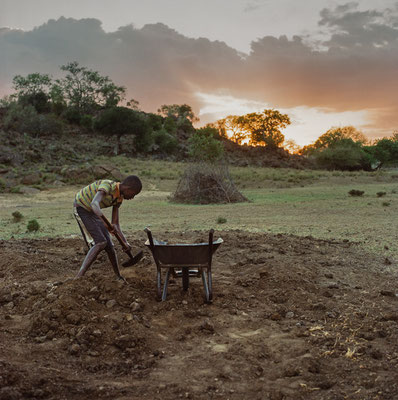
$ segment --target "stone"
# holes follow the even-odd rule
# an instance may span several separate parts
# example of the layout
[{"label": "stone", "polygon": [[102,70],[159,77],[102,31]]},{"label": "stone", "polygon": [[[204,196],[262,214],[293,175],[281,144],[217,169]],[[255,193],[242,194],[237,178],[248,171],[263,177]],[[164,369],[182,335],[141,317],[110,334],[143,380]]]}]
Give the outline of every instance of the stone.
[{"label": "stone", "polygon": [[76,343],[72,344],[69,348],[69,353],[73,355],[77,355],[80,351],[80,346],[77,344]]},{"label": "stone", "polygon": [[112,299],[113,300],[108,300],[106,303],[106,307],[108,308],[112,308],[117,304],[116,300]]},{"label": "stone", "polygon": [[20,193],[25,194],[36,194],[40,192],[40,190],[39,189],[27,186],[23,186],[21,187],[20,188]]}]

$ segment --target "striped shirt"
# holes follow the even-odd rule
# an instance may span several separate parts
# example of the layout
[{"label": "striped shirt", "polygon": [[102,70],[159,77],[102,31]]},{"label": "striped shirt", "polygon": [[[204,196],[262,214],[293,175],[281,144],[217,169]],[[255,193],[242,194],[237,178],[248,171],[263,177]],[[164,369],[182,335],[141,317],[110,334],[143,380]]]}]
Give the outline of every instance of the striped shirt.
[{"label": "striped shirt", "polygon": [[105,195],[100,203],[100,209],[122,204],[123,196],[120,195],[119,187],[120,183],[109,180],[98,180],[87,186],[83,188],[77,193],[75,197],[76,205],[84,207],[87,211],[92,211],[91,203],[99,190],[105,192]]}]

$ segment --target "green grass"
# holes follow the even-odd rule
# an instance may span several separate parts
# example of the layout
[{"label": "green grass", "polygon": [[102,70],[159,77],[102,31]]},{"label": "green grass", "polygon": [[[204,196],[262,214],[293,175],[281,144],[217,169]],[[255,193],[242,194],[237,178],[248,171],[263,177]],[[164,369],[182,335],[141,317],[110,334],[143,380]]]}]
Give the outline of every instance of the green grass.
[{"label": "green grass", "polygon": [[[373,174],[362,172],[349,173],[318,171],[303,171],[263,168],[231,168],[231,173],[244,195],[248,197],[249,203],[217,205],[183,205],[168,202],[168,197],[176,187],[184,168],[184,163],[124,159],[120,157],[112,162],[124,172],[141,176],[144,185],[143,192],[132,201],[125,201],[120,212],[122,229],[128,233],[139,231],[144,239],[143,227],[150,226],[156,236],[156,231],[171,230],[175,231],[216,229],[216,235],[223,235],[218,231],[238,229],[254,232],[286,233],[302,236],[310,235],[317,238],[347,240],[357,242],[366,250],[398,258],[398,246],[394,223],[398,210],[398,193],[396,189],[397,175],[387,171]],[[0,239],[14,238],[78,235],[79,231],[72,215],[72,204],[74,195],[80,186],[48,189],[32,196],[7,193],[0,194]],[[12,213],[18,210],[23,213],[25,222],[35,218],[41,226],[37,233],[26,233],[26,222],[14,223]],[[364,196],[352,197],[347,193],[352,189],[364,190]],[[219,216],[225,216],[226,222],[218,223]],[[377,192],[386,192],[385,196],[378,198]],[[110,209],[105,212],[110,218]]]}]

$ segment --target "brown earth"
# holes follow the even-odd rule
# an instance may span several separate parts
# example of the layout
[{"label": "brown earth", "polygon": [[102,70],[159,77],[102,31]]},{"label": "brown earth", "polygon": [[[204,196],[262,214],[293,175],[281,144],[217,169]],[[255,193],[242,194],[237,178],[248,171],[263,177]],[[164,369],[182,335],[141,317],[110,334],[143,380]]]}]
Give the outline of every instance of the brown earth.
[{"label": "brown earth", "polygon": [[[253,234],[233,231],[220,233],[224,240],[214,259],[214,301],[210,306],[203,302],[203,288],[199,279],[191,279],[190,289],[184,294],[179,279],[171,284],[167,301],[159,304],[155,298],[155,266],[148,251],[139,266],[122,270],[129,285],[115,281],[105,256],[101,257],[83,279],[71,280],[84,256],[82,241],[76,238],[0,241],[0,399],[203,399],[386,399],[398,399],[398,289],[396,269],[391,261],[363,253],[355,244],[282,235]],[[154,236],[159,239],[198,241],[206,238],[199,232],[186,232],[182,239],[178,233],[163,232]],[[143,247],[144,233],[139,232],[129,238],[134,248]]]}]

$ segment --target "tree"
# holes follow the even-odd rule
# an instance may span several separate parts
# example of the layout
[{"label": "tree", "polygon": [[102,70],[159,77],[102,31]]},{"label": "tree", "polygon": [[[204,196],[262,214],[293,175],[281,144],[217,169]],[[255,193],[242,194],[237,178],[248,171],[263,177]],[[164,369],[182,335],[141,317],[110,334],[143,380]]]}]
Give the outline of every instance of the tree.
[{"label": "tree", "polygon": [[115,154],[118,155],[120,151],[121,143],[121,136],[128,134],[134,135],[135,138],[136,150],[141,151],[146,150],[146,143],[148,142],[149,130],[149,125],[143,113],[124,107],[113,107],[103,111],[94,123],[94,128],[101,133],[108,135],[115,135],[116,139]]},{"label": "tree", "polygon": [[337,141],[324,148],[318,150],[314,153],[314,157],[319,167],[325,168],[331,170],[356,170],[360,169],[371,170],[371,167],[373,159],[371,154],[365,150],[360,142],[354,142],[354,140],[350,138],[345,138]]},{"label": "tree", "polygon": [[52,84],[52,80],[48,74],[32,73],[24,77],[20,75],[16,75],[13,79],[13,87],[16,92],[16,96],[19,103],[23,106],[32,105],[38,113],[49,111],[49,91]]},{"label": "tree", "polygon": [[168,118],[172,119],[175,123],[178,129],[181,129],[185,131],[194,131],[193,123],[200,121],[195,115],[190,105],[185,104],[181,105],[175,104],[172,105],[163,105],[158,109],[158,113],[165,117],[166,119]]},{"label": "tree", "polygon": [[372,146],[373,153],[374,157],[378,160],[380,164],[379,166],[386,164],[398,164],[398,134],[394,134],[391,138],[384,137],[384,138],[378,140],[374,146]]},{"label": "tree", "polygon": [[209,126],[205,126],[207,127],[197,129],[196,131],[188,140],[189,155],[196,161],[215,162],[219,160],[223,157],[224,153],[224,149],[221,142],[215,138],[218,136],[218,132],[216,128]]},{"label": "tree", "polygon": [[226,137],[240,145],[242,144],[242,142],[248,139],[248,133],[242,130],[241,124],[239,122],[241,117],[233,115],[230,115],[225,118],[217,121],[217,125],[221,136]]},{"label": "tree", "polygon": [[347,126],[343,127],[333,127],[326,132],[317,139],[313,144],[303,147],[300,154],[308,155],[313,153],[317,150],[326,148],[337,143],[342,140],[349,139],[356,143],[363,145],[367,142],[365,135],[354,127],[352,126]]},{"label": "tree", "polygon": [[291,123],[287,114],[281,114],[278,110],[270,109],[266,109],[261,113],[251,113],[241,116],[229,116],[223,120],[219,121],[219,126],[221,126],[221,131],[231,137],[231,139],[240,144],[245,140],[248,139],[250,145],[258,146],[259,145],[274,148],[279,147],[284,141],[284,136],[280,130],[284,128]]},{"label": "tree", "polygon": [[122,86],[115,85],[108,76],[102,76],[96,71],[91,70],[85,67],[81,67],[77,62],[71,62],[60,67],[68,74],[64,78],[55,82],[62,88],[63,95],[69,107],[75,108],[82,114],[91,114],[100,108],[106,108],[115,107],[124,97],[126,89]]}]

